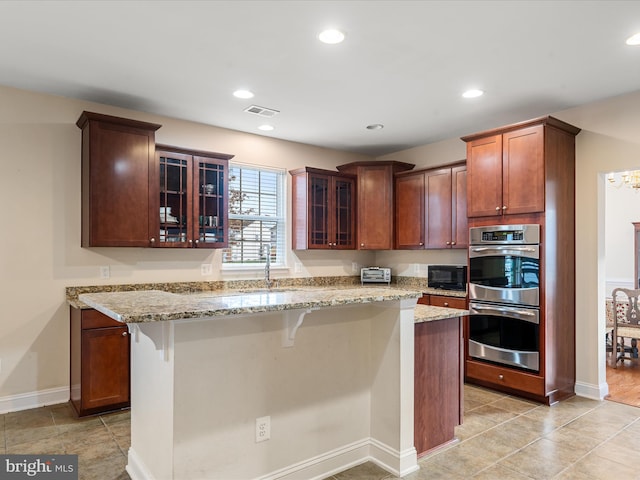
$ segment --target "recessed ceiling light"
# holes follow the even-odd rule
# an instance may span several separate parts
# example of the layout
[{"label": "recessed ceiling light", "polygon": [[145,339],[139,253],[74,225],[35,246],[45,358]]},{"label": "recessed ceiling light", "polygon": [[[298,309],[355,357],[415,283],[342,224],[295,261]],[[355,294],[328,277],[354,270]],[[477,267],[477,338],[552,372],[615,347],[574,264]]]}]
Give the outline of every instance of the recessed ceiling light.
[{"label": "recessed ceiling light", "polygon": [[640,45],[640,33],[637,33],[633,35],[626,40],[626,44],[632,46]]},{"label": "recessed ceiling light", "polygon": [[465,98],[474,98],[482,96],[484,93],[482,90],[478,89],[471,89],[466,91],[461,95]]},{"label": "recessed ceiling light", "polygon": [[329,44],[337,44],[342,42],[345,37],[344,33],[336,29],[328,29],[321,32],[318,36],[319,40],[324,43]]},{"label": "recessed ceiling light", "polygon": [[233,92],[233,95],[238,98],[245,99],[253,98],[255,96],[254,95],[251,91],[247,90],[240,89]]},{"label": "recessed ceiling light", "polygon": [[264,131],[270,131],[274,130],[274,127],[271,125],[265,124],[259,126],[258,129]]},{"label": "recessed ceiling light", "polygon": [[366,126],[366,128],[370,130],[380,130],[384,128],[384,125],[382,124],[371,124]]}]

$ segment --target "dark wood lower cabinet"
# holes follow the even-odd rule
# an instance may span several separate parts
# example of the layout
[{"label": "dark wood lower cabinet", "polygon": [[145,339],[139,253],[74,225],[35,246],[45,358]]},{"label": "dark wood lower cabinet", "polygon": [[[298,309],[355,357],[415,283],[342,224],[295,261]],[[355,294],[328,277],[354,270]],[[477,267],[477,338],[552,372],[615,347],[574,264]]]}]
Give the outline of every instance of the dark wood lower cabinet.
[{"label": "dark wood lower cabinet", "polygon": [[93,309],[79,309],[71,307],[70,343],[71,347],[70,358],[70,401],[79,417],[128,407],[130,403],[130,339],[127,326],[108,317]]},{"label": "dark wood lower cabinet", "polygon": [[463,413],[463,379],[462,364],[463,354],[461,317],[446,319],[415,324],[414,419],[414,444],[419,457],[434,449],[455,439],[454,428],[462,423]]}]

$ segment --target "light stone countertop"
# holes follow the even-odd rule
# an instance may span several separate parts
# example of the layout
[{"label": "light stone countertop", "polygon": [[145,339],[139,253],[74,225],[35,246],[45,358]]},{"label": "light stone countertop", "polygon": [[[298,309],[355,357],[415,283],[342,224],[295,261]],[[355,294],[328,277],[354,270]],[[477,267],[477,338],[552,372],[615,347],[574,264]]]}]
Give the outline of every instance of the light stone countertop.
[{"label": "light stone countertop", "polygon": [[[299,309],[317,308],[417,298],[422,295],[422,290],[380,286],[347,286],[345,287],[290,287],[268,291],[262,289],[226,290],[180,294],[156,290],[83,293],[77,297],[84,304],[95,309],[108,316],[124,323],[138,323],[249,314]],[[415,312],[416,322],[420,322],[450,318],[466,315],[469,311],[442,307],[418,305]]]}]

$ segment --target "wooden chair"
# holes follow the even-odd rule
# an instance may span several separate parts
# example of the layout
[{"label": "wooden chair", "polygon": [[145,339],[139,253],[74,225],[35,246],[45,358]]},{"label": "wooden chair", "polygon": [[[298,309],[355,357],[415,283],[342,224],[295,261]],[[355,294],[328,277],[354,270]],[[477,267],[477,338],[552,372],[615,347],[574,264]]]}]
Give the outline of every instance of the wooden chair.
[{"label": "wooden chair", "polygon": [[[613,306],[612,345],[616,346],[614,357],[613,368],[617,368],[618,361],[638,359],[638,343],[637,339],[640,338],[640,289],[635,289],[615,288],[612,293]],[[625,342],[626,338],[631,340],[629,346]]]}]

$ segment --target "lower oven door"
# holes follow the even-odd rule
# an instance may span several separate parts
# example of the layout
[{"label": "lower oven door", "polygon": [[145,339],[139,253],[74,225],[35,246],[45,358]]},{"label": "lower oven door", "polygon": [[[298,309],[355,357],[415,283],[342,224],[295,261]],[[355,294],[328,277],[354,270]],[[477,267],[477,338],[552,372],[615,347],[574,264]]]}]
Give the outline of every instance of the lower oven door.
[{"label": "lower oven door", "polygon": [[534,371],[539,371],[539,339],[540,333],[539,310],[534,308],[509,306],[477,302],[470,302],[469,307],[469,331],[468,352],[471,357],[500,364],[512,366]]}]

